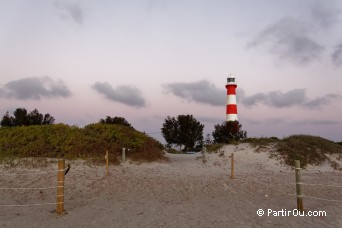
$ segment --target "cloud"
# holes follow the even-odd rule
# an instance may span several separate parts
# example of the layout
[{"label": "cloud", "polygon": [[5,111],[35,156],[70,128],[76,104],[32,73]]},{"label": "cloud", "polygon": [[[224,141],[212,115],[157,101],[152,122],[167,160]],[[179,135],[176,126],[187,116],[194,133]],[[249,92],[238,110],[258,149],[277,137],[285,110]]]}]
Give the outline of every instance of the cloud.
[{"label": "cloud", "polygon": [[333,0],[327,1],[315,0],[317,1],[309,1],[307,6],[305,7],[306,11],[301,12],[301,17],[288,17],[282,18],[264,29],[246,46],[253,48],[259,47],[264,48],[274,55],[281,59],[287,60],[298,65],[305,65],[320,59],[327,45],[324,40],[316,40],[323,36],[316,35],[319,34],[327,34],[332,31],[331,28],[339,23],[341,12],[338,1]]},{"label": "cloud", "polygon": [[259,104],[263,104],[272,107],[280,108],[287,107],[298,106],[310,109],[320,108],[321,107],[330,104],[332,101],[337,100],[342,98],[340,95],[334,94],[328,94],[324,96],[311,99],[306,96],[306,89],[295,89],[286,92],[276,91],[272,91],[268,93],[260,93],[250,96],[245,96],[243,92],[239,94],[242,104],[248,107]]},{"label": "cloud", "polygon": [[341,66],[342,64],[342,43],[340,43],[340,44],[336,46],[334,51],[331,57],[332,59],[333,64],[336,66]]},{"label": "cloud", "polygon": [[280,118],[262,119],[264,120],[254,119],[245,119],[244,122],[245,122],[252,125],[267,125],[288,124],[296,126],[303,125],[338,125],[342,124],[342,122],[340,121],[330,120],[314,119],[294,120],[289,119],[289,117],[285,117]]},{"label": "cloud", "polygon": [[208,104],[214,106],[220,106],[225,105],[226,99],[226,93],[224,89],[220,89],[206,80],[190,83],[172,83],[163,85],[166,92],[171,93],[176,96],[189,101],[193,101],[199,103]]},{"label": "cloud", "polygon": [[44,97],[50,98],[59,97],[69,97],[71,94],[70,90],[67,88],[61,80],[55,81],[46,75],[45,77],[30,77],[12,81],[9,82],[0,88],[0,97],[10,98],[14,98],[22,100],[27,100],[31,99],[38,100]]},{"label": "cloud", "polygon": [[146,105],[146,102],[142,95],[141,91],[138,88],[126,85],[120,86],[118,86],[115,90],[109,83],[105,82],[101,83],[102,82],[97,82],[91,87],[99,93],[105,95],[105,97],[109,100],[119,102],[130,106],[143,107]]},{"label": "cloud", "polygon": [[161,9],[166,9],[166,5],[167,1],[163,0],[147,0],[145,8],[146,8],[147,12],[150,12],[156,9],[160,10]]},{"label": "cloud", "polygon": [[325,1],[319,0],[315,0],[317,1],[312,1],[310,6],[309,7],[309,12],[311,16],[311,20],[313,20],[316,24],[322,28],[329,28],[337,23],[338,23],[340,14],[341,14],[341,10],[337,7],[337,1],[333,0]]},{"label": "cloud", "polygon": [[55,7],[58,11],[58,16],[62,19],[72,20],[79,25],[82,25],[83,23],[83,12],[80,7],[77,3],[64,2],[60,1],[55,1],[54,5]]},{"label": "cloud", "polygon": [[199,116],[197,119],[201,122],[203,122],[211,124],[219,124],[223,122],[224,122],[224,118],[218,118],[206,116]]},{"label": "cloud", "polygon": [[338,125],[342,124],[342,122],[331,120],[301,120],[299,121],[293,121],[291,124],[298,126],[299,125]]},{"label": "cloud", "polygon": [[324,47],[316,42],[310,35],[310,31],[308,26],[301,22],[293,18],[283,18],[274,24],[265,29],[257,36],[253,42],[249,43],[248,47],[265,47],[272,53],[278,56],[279,58],[289,60],[294,63],[300,65],[307,64],[319,58],[323,51]]}]

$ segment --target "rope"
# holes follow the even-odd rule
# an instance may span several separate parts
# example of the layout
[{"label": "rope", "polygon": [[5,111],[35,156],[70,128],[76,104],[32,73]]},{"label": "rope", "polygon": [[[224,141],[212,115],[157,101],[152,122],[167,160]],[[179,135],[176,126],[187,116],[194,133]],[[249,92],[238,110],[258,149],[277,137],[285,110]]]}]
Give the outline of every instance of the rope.
[{"label": "rope", "polygon": [[29,204],[13,205],[0,205],[0,207],[24,207],[35,206],[50,205],[55,205],[64,203],[65,202],[60,202],[58,203],[50,203],[34,204]]},{"label": "rope", "polygon": [[308,196],[304,195],[289,194],[287,195],[290,196],[294,196],[306,198],[310,198],[320,200],[332,202],[338,202],[342,203],[342,201],[338,200],[333,200],[321,198]]},{"label": "rope", "polygon": [[40,190],[49,189],[64,188],[63,186],[56,186],[58,187],[54,187],[40,188],[0,188],[0,190]]},{"label": "rope", "polygon": [[329,185],[317,184],[311,184],[303,183],[299,182],[301,183],[295,183],[298,184],[312,186],[321,186],[334,187],[338,187],[342,188],[342,186],[333,185]]},{"label": "rope", "polygon": [[27,173],[17,174],[10,174],[0,173],[0,176],[8,176],[23,175],[30,175],[38,173],[39,174],[44,174],[57,172],[62,171],[64,172],[64,170],[57,170],[53,171],[50,171],[46,172],[42,171],[31,171]]},{"label": "rope", "polygon": [[305,198],[310,198],[320,200],[332,202],[338,202],[342,203],[342,201],[338,200],[332,200],[320,198],[317,197],[303,196]]}]

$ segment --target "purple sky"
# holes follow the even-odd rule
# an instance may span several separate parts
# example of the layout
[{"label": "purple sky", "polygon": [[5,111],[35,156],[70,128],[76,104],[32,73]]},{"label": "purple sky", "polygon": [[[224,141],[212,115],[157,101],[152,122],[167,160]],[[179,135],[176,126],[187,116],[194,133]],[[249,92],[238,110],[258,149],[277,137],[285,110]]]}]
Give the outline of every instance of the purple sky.
[{"label": "purple sky", "polygon": [[226,79],[232,73],[236,78],[239,119],[249,136],[273,136],[282,137],[300,133],[317,135],[336,141],[342,141],[342,2],[331,0],[290,0],[286,1],[260,0],[221,1],[181,0],[170,1],[164,0],[69,1],[29,0],[0,1],[0,114],[22,107],[30,111],[36,108],[42,113],[50,113],[59,122],[81,126],[97,121],[106,116],[123,116],[138,130],[144,131],[161,140],[160,128],[167,115],[191,114],[205,125],[205,133],[211,133],[214,125],[225,121]]}]

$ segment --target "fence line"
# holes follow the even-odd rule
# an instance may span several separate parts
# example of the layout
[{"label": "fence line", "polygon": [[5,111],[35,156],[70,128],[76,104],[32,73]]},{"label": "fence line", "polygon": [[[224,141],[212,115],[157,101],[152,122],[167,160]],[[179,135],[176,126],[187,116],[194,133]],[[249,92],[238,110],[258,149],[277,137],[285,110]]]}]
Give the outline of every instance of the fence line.
[{"label": "fence line", "polygon": [[57,191],[57,202],[55,203],[44,203],[22,204],[0,204],[0,207],[26,207],[33,206],[52,205],[56,205],[56,212],[59,214],[63,213],[64,209],[64,177],[68,172],[70,169],[70,164],[69,164],[67,169],[65,169],[65,161],[63,160],[58,160],[58,169],[53,171],[43,172],[45,171],[33,171],[24,173],[8,174],[0,173],[1,176],[16,176],[36,174],[42,174],[53,173],[57,172],[57,186],[51,187],[22,187],[12,188],[0,187],[0,190],[37,190],[56,189]]},{"label": "fence line", "polygon": [[23,207],[36,206],[51,205],[53,205],[62,204],[63,202],[58,203],[58,202],[54,203],[49,203],[33,204],[25,204],[9,205],[1,205],[0,203],[0,207]]},{"label": "fence line", "polygon": [[305,196],[306,195],[302,196],[305,198],[309,198],[325,201],[334,202],[338,202],[342,203],[342,201],[340,200],[336,200],[326,199],[317,197]]},{"label": "fence line", "polygon": [[17,176],[24,175],[33,175],[39,173],[37,174],[41,174],[54,173],[60,171],[65,171],[63,170],[55,170],[53,171],[31,171],[27,173],[22,173],[10,174],[0,173],[0,176],[14,176],[19,175]]},{"label": "fence line", "polygon": [[299,184],[303,185],[314,186],[320,186],[335,187],[342,188],[342,186],[332,185],[317,184],[311,184],[299,182]]},{"label": "fence line", "polygon": [[335,187],[339,187],[338,188],[342,187],[342,186],[334,185],[316,184],[303,183],[301,182],[300,171],[301,170],[300,166],[300,162],[299,160],[295,160],[295,165],[296,183],[296,187],[297,205],[297,209],[303,212],[304,208],[302,199],[305,198],[313,199],[331,202],[337,202],[342,203],[342,201],[340,200],[334,200],[321,198],[317,197],[307,196],[302,194],[301,187],[302,185],[313,186]]},{"label": "fence line", "polygon": [[37,188],[28,188],[30,187],[26,188],[24,187],[14,188],[0,188],[0,190],[37,190],[52,189],[56,189],[56,185],[55,187],[47,187],[43,188],[45,187]]}]

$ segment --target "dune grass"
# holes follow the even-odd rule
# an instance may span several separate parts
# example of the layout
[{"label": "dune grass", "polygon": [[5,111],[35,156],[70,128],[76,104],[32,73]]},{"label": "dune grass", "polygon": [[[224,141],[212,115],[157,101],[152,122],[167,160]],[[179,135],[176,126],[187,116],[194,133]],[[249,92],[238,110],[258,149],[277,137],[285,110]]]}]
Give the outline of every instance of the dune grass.
[{"label": "dune grass", "polygon": [[[338,170],[342,170],[342,168],[337,162],[332,159],[330,155],[334,156],[337,160],[342,161],[342,142],[336,143],[318,136],[304,135],[294,135],[281,139],[275,137],[247,138],[239,143],[248,143],[255,147],[255,151],[258,152],[264,149],[273,148],[270,151],[270,157],[282,160],[286,164],[290,166],[294,166],[294,160],[300,160],[302,168],[304,168],[308,165],[320,165],[325,162],[328,162],[334,169]],[[222,146],[222,144],[214,144],[207,147],[209,151],[218,151]]]},{"label": "dune grass", "polygon": [[127,148],[126,157],[134,161],[153,161],[163,159],[163,146],[158,142],[152,138],[130,127],[112,124],[102,124],[98,123],[88,125],[83,128],[62,124],[33,126],[11,127],[0,127],[0,161],[9,160],[18,158],[37,157],[57,158],[78,159],[89,159],[95,161],[102,161],[106,150],[111,154],[110,159],[110,163],[119,163],[122,148]]},{"label": "dune grass", "polygon": [[331,160],[327,155],[336,155],[338,160],[342,160],[342,146],[331,141],[317,136],[303,135],[292,135],[280,141],[277,146],[277,153],[285,160],[285,164],[292,165],[294,164],[294,160],[300,160],[302,167],[306,167],[308,164],[313,165],[320,165],[326,161],[330,163],[335,169],[340,169],[337,163]]},{"label": "dune grass", "polygon": [[249,143],[256,148],[257,151],[263,148],[269,147],[270,145],[274,145],[275,150],[272,150],[270,156],[274,158],[278,158],[284,161],[284,163],[290,166],[294,166],[294,160],[300,160],[301,164],[301,167],[305,168],[308,165],[320,165],[325,162],[329,162],[333,168],[338,170],[342,170],[338,163],[330,159],[328,155],[335,155],[338,160],[342,160],[342,145],[329,140],[325,139],[321,137],[308,135],[293,135],[283,139],[279,139],[274,137],[268,138],[250,138],[243,141]]}]

